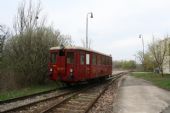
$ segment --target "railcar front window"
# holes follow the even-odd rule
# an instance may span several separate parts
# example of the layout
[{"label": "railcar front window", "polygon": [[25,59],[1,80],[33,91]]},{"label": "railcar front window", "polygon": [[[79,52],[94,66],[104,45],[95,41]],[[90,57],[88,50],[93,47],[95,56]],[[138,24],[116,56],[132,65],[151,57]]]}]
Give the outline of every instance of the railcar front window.
[{"label": "railcar front window", "polygon": [[57,58],[57,53],[55,52],[53,53],[51,53],[51,63],[53,64],[57,62],[56,56]]},{"label": "railcar front window", "polygon": [[67,55],[67,63],[69,64],[73,64],[74,62],[74,53],[72,52],[68,52]]},{"label": "railcar front window", "polygon": [[59,56],[65,56],[65,54],[64,50],[59,50]]}]

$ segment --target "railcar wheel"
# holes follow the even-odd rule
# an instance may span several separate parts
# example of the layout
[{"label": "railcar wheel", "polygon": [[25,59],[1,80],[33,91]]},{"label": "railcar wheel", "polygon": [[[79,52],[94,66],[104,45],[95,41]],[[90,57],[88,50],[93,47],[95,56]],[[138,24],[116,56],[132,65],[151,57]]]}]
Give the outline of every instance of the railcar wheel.
[{"label": "railcar wheel", "polygon": [[109,79],[109,75],[108,75],[104,77],[105,80]]},{"label": "railcar wheel", "polygon": [[65,83],[66,86],[69,87],[72,85],[69,83]]},{"label": "railcar wheel", "polygon": [[90,79],[86,82],[91,83],[93,83],[97,81],[94,79]]},{"label": "railcar wheel", "polygon": [[57,81],[55,81],[56,86],[60,88],[61,87],[63,86],[61,82]]}]

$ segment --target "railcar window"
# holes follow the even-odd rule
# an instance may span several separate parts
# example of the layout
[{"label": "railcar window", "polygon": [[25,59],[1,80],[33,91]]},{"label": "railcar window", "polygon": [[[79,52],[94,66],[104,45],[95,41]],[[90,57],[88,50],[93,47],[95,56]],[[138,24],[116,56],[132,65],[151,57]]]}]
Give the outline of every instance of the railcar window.
[{"label": "railcar window", "polygon": [[103,56],[101,56],[101,63],[103,66]]},{"label": "railcar window", "polygon": [[58,53],[54,52],[52,53],[51,54],[51,59],[50,60],[52,64],[56,63],[57,61],[56,56],[57,58],[57,54]]},{"label": "railcar window", "polygon": [[90,54],[86,54],[86,64],[89,65],[90,63]]},{"label": "railcar window", "polygon": [[109,58],[107,56],[107,65],[109,65]]},{"label": "railcar window", "polygon": [[105,55],[105,62],[104,62],[106,66],[107,64],[107,57]]},{"label": "railcar window", "polygon": [[96,65],[96,56],[97,55],[93,54],[92,59],[92,64],[95,65]]},{"label": "railcar window", "polygon": [[72,52],[68,52],[67,55],[67,63],[69,64],[73,64],[74,62],[74,53]]},{"label": "railcar window", "polygon": [[105,56],[103,56],[103,65],[105,65]]},{"label": "railcar window", "polygon": [[101,56],[98,56],[98,60],[96,61],[98,61],[98,65],[102,64],[101,63]]},{"label": "railcar window", "polygon": [[83,65],[84,65],[85,61],[85,57],[84,54],[80,54],[80,64]]},{"label": "railcar window", "polygon": [[109,65],[112,65],[112,61],[110,57],[109,60]]},{"label": "railcar window", "polygon": [[104,56],[102,56],[102,65],[104,65]]}]

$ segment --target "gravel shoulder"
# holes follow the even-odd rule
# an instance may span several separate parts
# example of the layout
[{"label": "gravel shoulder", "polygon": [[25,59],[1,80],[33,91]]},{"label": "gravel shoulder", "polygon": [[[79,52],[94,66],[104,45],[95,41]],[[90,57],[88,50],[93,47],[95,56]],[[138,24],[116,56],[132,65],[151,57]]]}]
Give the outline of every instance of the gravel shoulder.
[{"label": "gravel shoulder", "polygon": [[149,82],[142,79],[137,78],[130,76],[125,76],[121,86],[120,87],[117,95],[117,99],[115,103],[113,105],[113,112],[116,113],[165,113],[166,109],[169,108],[170,104],[170,92],[157,87],[153,85]]}]

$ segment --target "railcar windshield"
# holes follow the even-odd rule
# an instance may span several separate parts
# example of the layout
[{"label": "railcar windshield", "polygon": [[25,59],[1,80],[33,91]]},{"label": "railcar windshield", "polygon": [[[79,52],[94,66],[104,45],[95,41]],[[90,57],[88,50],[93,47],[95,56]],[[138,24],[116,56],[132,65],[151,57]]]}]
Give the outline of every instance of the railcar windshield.
[{"label": "railcar windshield", "polygon": [[74,62],[74,52],[68,52],[67,55],[67,64],[73,64]]},{"label": "railcar windshield", "polygon": [[57,55],[57,52],[53,52],[52,54],[51,52],[51,59],[50,60],[52,64],[56,63],[57,61],[57,57],[56,59]]},{"label": "railcar windshield", "polygon": [[59,50],[59,56],[65,56],[65,53],[63,49]]}]

